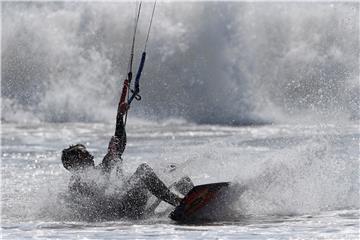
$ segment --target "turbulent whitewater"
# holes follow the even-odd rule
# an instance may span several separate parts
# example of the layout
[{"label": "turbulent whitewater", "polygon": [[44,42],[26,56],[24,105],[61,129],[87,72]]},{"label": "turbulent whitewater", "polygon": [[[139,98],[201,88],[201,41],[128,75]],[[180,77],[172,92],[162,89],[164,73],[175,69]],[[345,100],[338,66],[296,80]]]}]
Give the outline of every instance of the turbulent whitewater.
[{"label": "turbulent whitewater", "polygon": [[[304,3],[214,2],[158,2],[148,47],[148,56],[141,82],[142,101],[133,103],[127,127],[128,144],[124,154],[124,171],[130,175],[140,163],[148,162],[167,185],[185,175],[189,175],[197,185],[228,180],[232,183],[227,198],[209,213],[213,222],[196,225],[177,225],[168,218],[169,206],[162,202],[154,216],[138,220],[121,219],[111,222],[89,222],[76,216],[64,200],[70,175],[60,163],[61,150],[75,143],[85,143],[99,164],[113,131],[117,103],[127,68],[136,3],[114,2],[1,2],[1,123],[1,239],[55,238],[60,239],[289,239],[359,239],[359,137],[360,96],[359,91],[359,4],[338,2]],[[142,49],[153,3],[144,2],[136,43],[136,63]],[[169,164],[177,164],[177,170],[170,173],[165,170]]]},{"label": "turbulent whitewater", "polygon": [[[130,239],[147,238],[149,234],[155,238],[202,239],[203,233],[212,238],[236,238],[240,236],[255,239],[272,237],[276,239],[289,237],[318,238],[323,237],[333,239],[358,237],[359,219],[359,153],[358,145],[360,134],[356,125],[349,125],[340,127],[332,125],[285,125],[254,127],[232,127],[178,123],[159,124],[132,120],[128,127],[128,145],[124,155],[124,171],[130,175],[140,163],[146,162],[152,166],[163,180],[168,184],[184,175],[189,175],[196,184],[201,184],[222,181],[231,181],[230,193],[225,202],[226,208],[219,206],[223,211],[214,211],[209,214],[214,223],[189,227],[178,227],[162,213],[167,211],[169,206],[165,204],[160,205],[158,210],[159,216],[136,221],[123,219],[113,222],[92,223],[77,218],[61,197],[66,191],[70,175],[62,166],[60,160],[61,149],[72,143],[80,142],[86,144],[99,162],[106,151],[106,146],[114,126],[107,124],[74,123],[42,124],[29,126],[16,124],[2,124],[2,233],[4,239],[16,239],[37,236],[61,238],[65,239],[74,237],[75,232],[79,238],[117,238]],[[168,164],[177,164],[177,170],[169,174],[164,171]],[[247,189],[243,192],[244,184]]]},{"label": "turbulent whitewater", "polygon": [[[142,104],[133,109],[138,115],[156,118],[180,117],[196,123],[244,124],[297,121],[306,118],[312,121],[359,119],[359,5],[354,3],[251,3],[194,2],[190,3],[158,3],[148,47],[148,57],[142,80]],[[25,3],[7,2],[2,4],[2,119],[6,121],[103,121],[111,121],[122,82],[127,73],[136,3]],[[152,9],[152,3],[144,3],[137,36],[135,61],[139,62]]]}]

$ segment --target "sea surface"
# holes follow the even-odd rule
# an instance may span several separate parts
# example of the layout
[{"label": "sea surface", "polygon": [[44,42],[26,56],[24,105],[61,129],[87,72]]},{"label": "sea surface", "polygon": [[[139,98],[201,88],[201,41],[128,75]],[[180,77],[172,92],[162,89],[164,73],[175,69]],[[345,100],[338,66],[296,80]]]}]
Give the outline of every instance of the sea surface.
[{"label": "sea surface", "polygon": [[[229,197],[217,207],[227,206],[226,210],[209,212],[210,221],[190,224],[179,224],[166,217],[171,207],[163,202],[156,211],[155,215],[138,220],[122,219],[106,222],[90,222],[75,218],[61,199],[62,194],[66,193],[70,174],[62,167],[60,159],[61,150],[75,143],[84,143],[94,155],[98,164],[106,151],[107,145],[114,129],[113,124],[95,123],[35,123],[31,124],[3,123],[1,127],[1,201],[2,205],[1,220],[1,231],[2,239],[359,239],[359,128],[356,121],[345,124],[279,124],[256,126],[237,126],[198,125],[180,121],[154,122],[130,119],[127,126],[128,144],[124,154],[124,169],[127,174],[131,174],[139,164],[145,162],[152,166],[167,185],[184,175],[190,176],[196,185],[220,181],[231,181]],[[169,164],[176,164],[176,170],[170,173],[166,169]],[[246,191],[239,190],[246,185]]]},{"label": "sea surface", "polygon": [[[53,1],[2,1],[0,5],[1,19],[1,239],[257,239],[360,239],[359,228],[359,171],[360,103],[359,66],[360,6],[358,2],[330,1],[278,1],[201,1],[197,2],[159,1],[156,6],[147,48],[147,58],[140,83],[142,101],[131,106],[127,127],[128,143],[123,156],[125,174],[131,175],[140,163],[148,163],[168,186],[187,174],[197,184],[230,181],[231,185],[225,196],[207,211],[209,221],[190,224],[178,224],[167,218],[172,207],[162,202],[153,214],[140,220],[120,219],[114,221],[89,222],[77,215],[69,206],[66,196],[70,174],[61,165],[61,150],[74,143],[84,143],[94,155],[97,165],[101,161],[114,130],[114,118],[124,80],[127,76],[138,5],[137,1]],[[154,3],[145,1],[142,6],[136,33],[133,74],[137,69],[148,31]],[[170,171],[169,165],[176,165],[176,171]],[[119,184],[118,179],[111,178],[112,183]]]}]

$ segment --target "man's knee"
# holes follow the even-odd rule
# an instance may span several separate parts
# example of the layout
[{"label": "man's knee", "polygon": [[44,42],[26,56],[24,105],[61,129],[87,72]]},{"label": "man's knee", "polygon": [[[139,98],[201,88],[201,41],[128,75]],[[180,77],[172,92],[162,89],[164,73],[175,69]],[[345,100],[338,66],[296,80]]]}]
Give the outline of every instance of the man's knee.
[{"label": "man's knee", "polygon": [[141,163],[143,164],[140,164],[136,171],[138,173],[141,175],[146,175],[148,173],[153,171],[151,167],[146,163]]},{"label": "man's knee", "polygon": [[191,177],[186,176],[182,178],[179,181],[174,184],[175,189],[181,193],[181,194],[185,195],[195,186],[190,178]]}]

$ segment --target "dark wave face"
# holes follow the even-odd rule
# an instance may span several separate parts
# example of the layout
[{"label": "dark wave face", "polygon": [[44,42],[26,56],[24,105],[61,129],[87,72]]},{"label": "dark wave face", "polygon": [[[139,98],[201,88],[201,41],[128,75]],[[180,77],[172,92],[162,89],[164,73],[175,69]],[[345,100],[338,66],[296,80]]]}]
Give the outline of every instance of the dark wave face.
[{"label": "dark wave face", "polygon": [[[132,111],[141,117],[170,118],[183,118],[191,122],[211,124],[250,124],[276,122],[338,120],[359,119],[359,3],[235,3],[217,2],[168,3],[160,2],[157,6],[148,47],[148,56],[141,84],[142,103],[132,105]],[[53,122],[76,121],[113,121],[123,81],[127,72],[136,5],[132,3],[32,3],[8,2],[2,4],[2,121],[48,121]],[[143,49],[153,3],[148,2],[143,4],[136,44],[136,64]]]}]

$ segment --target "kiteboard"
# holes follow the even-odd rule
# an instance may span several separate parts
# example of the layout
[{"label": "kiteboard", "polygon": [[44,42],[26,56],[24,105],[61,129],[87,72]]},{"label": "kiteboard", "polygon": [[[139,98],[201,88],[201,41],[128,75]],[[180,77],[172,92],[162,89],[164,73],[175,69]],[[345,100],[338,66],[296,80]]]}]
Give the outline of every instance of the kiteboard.
[{"label": "kiteboard", "polygon": [[171,212],[169,216],[172,220],[180,222],[185,222],[195,220],[197,219],[197,215],[210,203],[214,201],[219,196],[222,191],[227,189],[230,183],[228,182],[220,182],[218,183],[206,184],[193,187],[189,192],[182,200],[178,206]]}]

